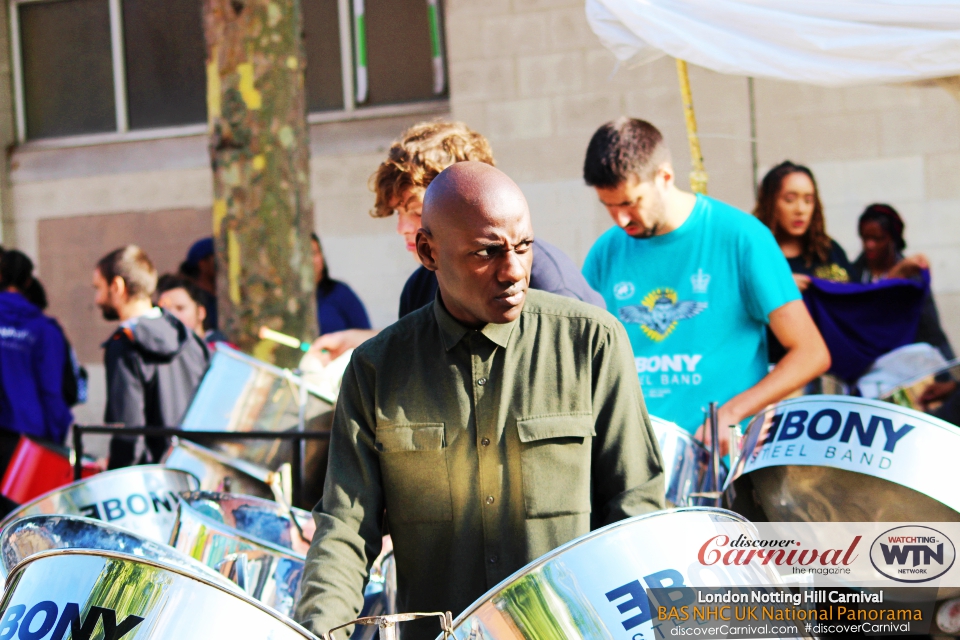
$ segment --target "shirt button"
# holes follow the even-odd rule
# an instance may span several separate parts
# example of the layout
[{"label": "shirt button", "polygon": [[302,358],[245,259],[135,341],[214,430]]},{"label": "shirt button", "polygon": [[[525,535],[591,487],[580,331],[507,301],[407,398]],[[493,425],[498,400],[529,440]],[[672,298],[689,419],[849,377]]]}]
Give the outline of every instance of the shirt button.
[{"label": "shirt button", "polygon": [[485,437],[481,439],[481,445],[485,447],[490,445],[490,440],[487,438]]},{"label": "shirt button", "polygon": [[489,561],[492,565],[493,564],[497,563],[499,558],[498,557],[497,555],[493,555],[489,557]]},{"label": "shirt button", "polygon": [[492,496],[488,496],[486,499],[486,504],[491,505],[495,502],[495,498]]},{"label": "shirt button", "polygon": [[481,386],[485,385],[487,381],[487,379],[483,377],[481,377],[477,382],[478,385]]}]

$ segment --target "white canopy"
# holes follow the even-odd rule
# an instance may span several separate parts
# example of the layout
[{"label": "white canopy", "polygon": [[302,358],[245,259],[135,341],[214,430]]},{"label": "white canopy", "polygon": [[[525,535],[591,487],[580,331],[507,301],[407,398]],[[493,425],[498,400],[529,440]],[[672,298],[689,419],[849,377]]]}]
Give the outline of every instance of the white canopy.
[{"label": "white canopy", "polygon": [[919,80],[960,74],[960,0],[586,0],[586,15],[593,30],[619,60],[646,64],[666,54],[723,73],[780,79],[831,86]]}]

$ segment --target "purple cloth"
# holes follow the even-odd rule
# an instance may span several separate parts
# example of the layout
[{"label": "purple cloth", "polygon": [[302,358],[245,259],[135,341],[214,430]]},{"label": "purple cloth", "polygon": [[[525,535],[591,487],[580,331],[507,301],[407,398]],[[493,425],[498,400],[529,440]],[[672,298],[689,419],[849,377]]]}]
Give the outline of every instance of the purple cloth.
[{"label": "purple cloth", "polygon": [[839,283],[811,277],[811,285],[804,293],[803,298],[828,347],[832,360],[830,372],[850,383],[865,373],[878,357],[894,349],[914,342],[925,297],[929,293],[930,273],[924,270],[919,280],[888,279],[873,283]]}]

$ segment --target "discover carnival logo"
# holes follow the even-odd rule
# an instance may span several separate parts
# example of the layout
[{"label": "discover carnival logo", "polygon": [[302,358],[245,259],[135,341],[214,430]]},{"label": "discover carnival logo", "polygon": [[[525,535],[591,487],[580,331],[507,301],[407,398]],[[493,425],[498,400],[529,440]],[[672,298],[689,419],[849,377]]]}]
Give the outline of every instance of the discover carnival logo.
[{"label": "discover carnival logo", "polygon": [[857,548],[862,537],[858,535],[852,538],[849,543],[835,548],[805,548],[801,541],[793,539],[751,539],[742,534],[732,540],[728,535],[720,534],[707,539],[700,548],[697,557],[700,564],[704,566],[721,565],[727,566],[764,565],[773,565],[779,567],[808,567],[805,572],[828,574],[837,573],[837,568],[850,566],[858,556]]},{"label": "discover carnival logo", "polygon": [[916,583],[931,581],[947,573],[951,568],[956,558],[956,549],[951,540],[941,532],[926,526],[914,525],[905,525],[888,530],[879,536],[872,544],[870,550],[870,560],[876,570],[886,577],[899,582]]}]

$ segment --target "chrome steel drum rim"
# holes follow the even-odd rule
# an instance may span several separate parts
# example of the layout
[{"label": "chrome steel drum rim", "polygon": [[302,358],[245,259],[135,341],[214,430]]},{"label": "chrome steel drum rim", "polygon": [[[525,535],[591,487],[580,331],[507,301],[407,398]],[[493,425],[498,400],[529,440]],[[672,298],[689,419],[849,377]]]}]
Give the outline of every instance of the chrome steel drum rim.
[{"label": "chrome steel drum rim", "polygon": [[[748,427],[742,452],[724,486],[726,502],[752,519],[786,521],[960,521],[960,497],[955,490],[960,471],[954,460],[960,449],[960,428],[926,413],[884,401],[850,396],[812,395],[783,401],[758,414]],[[781,441],[787,423],[800,432]],[[805,412],[792,422],[788,415],[796,410]],[[794,453],[788,456],[788,446]]]},{"label": "chrome steel drum rim", "polygon": [[179,512],[182,508],[190,511],[190,516],[218,531],[224,530],[229,535],[235,537],[256,548],[261,548],[267,550],[276,555],[295,561],[303,563],[306,559],[306,554],[300,554],[293,550],[276,544],[268,540],[250,535],[241,530],[211,518],[188,503],[181,498],[178,504],[177,520],[171,540],[176,540],[181,525]]},{"label": "chrome steel drum rim", "polygon": [[257,369],[261,369],[279,378],[287,379],[289,375],[298,379],[298,383],[303,385],[309,392],[329,404],[336,404],[336,398],[331,398],[325,393],[314,385],[304,380],[302,376],[295,375],[289,370],[281,368],[244,353],[228,345],[224,348],[218,348],[217,353],[241,362]]},{"label": "chrome steel drum rim", "polygon": [[119,477],[132,474],[142,475],[144,471],[154,471],[185,474],[198,488],[200,483],[198,478],[188,471],[170,468],[159,464],[150,465],[138,465],[111,470],[76,481],[45,493],[19,506],[0,521],[0,530],[12,522],[25,516],[21,514],[26,510],[58,494],[65,494],[78,487],[89,487],[106,480],[113,480]]},{"label": "chrome steel drum rim", "polygon": [[658,425],[684,441],[700,451],[705,455],[709,455],[709,450],[698,440],[690,433],[675,423],[652,415],[650,415],[651,425]]},{"label": "chrome steel drum rim", "polygon": [[[904,406],[877,399],[871,399],[853,396],[825,395],[803,396],[782,401],[761,412],[751,420],[747,428],[740,457],[733,464],[724,486],[725,490],[731,486],[733,482],[742,475],[742,470],[745,465],[748,452],[752,452],[757,445],[763,421],[768,414],[775,413],[782,408],[787,408],[799,404],[808,404],[812,402],[834,402],[838,404],[844,404],[864,406],[890,411],[908,414],[930,427],[935,427],[954,436],[960,436],[960,428],[935,416]],[[854,470],[849,470],[854,473],[859,473]]]},{"label": "chrome steel drum rim", "polygon": [[[180,499],[195,511],[203,513],[195,504],[201,502],[211,502],[216,504],[218,510],[229,510],[222,515],[234,518],[234,523],[220,522],[222,526],[239,531],[256,540],[262,540],[268,543],[273,541],[254,534],[236,524],[236,516],[231,509],[226,509],[228,504],[235,503],[234,507],[250,507],[258,511],[263,511],[288,523],[288,530],[291,540],[291,547],[286,547],[298,555],[307,553],[299,548],[309,548],[315,528],[310,512],[260,497],[234,493],[203,490],[180,492]],[[309,538],[305,535],[304,526],[311,532]],[[294,536],[300,537],[299,543],[294,540]],[[283,547],[282,543],[272,542]]]},{"label": "chrome steel drum rim", "polygon": [[753,527],[752,523],[740,514],[726,509],[711,507],[699,507],[695,506],[661,510],[627,518],[592,531],[582,536],[557,547],[527,564],[487,591],[477,600],[456,616],[453,622],[453,628],[457,628],[468,618],[489,601],[489,594],[493,594],[501,591],[507,586],[572,549],[582,545],[613,531],[639,522],[670,515],[686,513],[697,513],[717,515],[726,517],[732,520]]},{"label": "chrome steel drum rim", "polygon": [[[174,448],[179,447],[192,454],[200,456],[208,456],[217,462],[240,472],[244,473],[269,486],[272,475],[276,473],[248,461],[230,456],[218,451],[204,447],[185,439],[174,437],[171,441],[171,446],[164,455],[164,460]],[[184,470],[177,467],[166,467],[166,463],[162,463],[163,467],[179,470]]]},{"label": "chrome steel drum rim", "polygon": [[125,553],[92,549],[60,549],[40,552],[23,560],[13,567],[5,582],[5,591],[9,592],[11,586],[20,571],[30,564],[48,557],[57,556],[95,556],[109,558],[119,558],[125,561],[138,563],[159,568],[193,580],[236,598],[268,614],[277,621],[287,626],[308,638],[315,638],[313,634],[293,620],[266,606],[241,591],[233,591],[216,583],[209,581],[202,576],[192,574],[172,565],[157,561]]},{"label": "chrome steel drum rim", "polygon": [[[67,547],[46,549],[29,554],[8,569],[5,561],[7,555],[2,552],[9,543],[10,536],[21,531],[21,529],[11,532],[11,528],[58,519],[76,522],[92,529],[114,533],[134,539],[145,548],[157,547],[159,551],[186,565],[209,580],[223,580],[224,586],[234,584],[211,568],[188,555],[166,544],[159,543],[127,529],[96,519],[66,514],[39,514],[21,518],[10,524],[0,535],[0,571],[5,579],[16,567],[25,560],[35,555],[49,551],[84,550],[110,551],[138,558],[150,559],[133,553],[95,547]],[[163,560],[157,560],[164,564],[168,564]],[[171,561],[171,566],[177,566]]]}]

